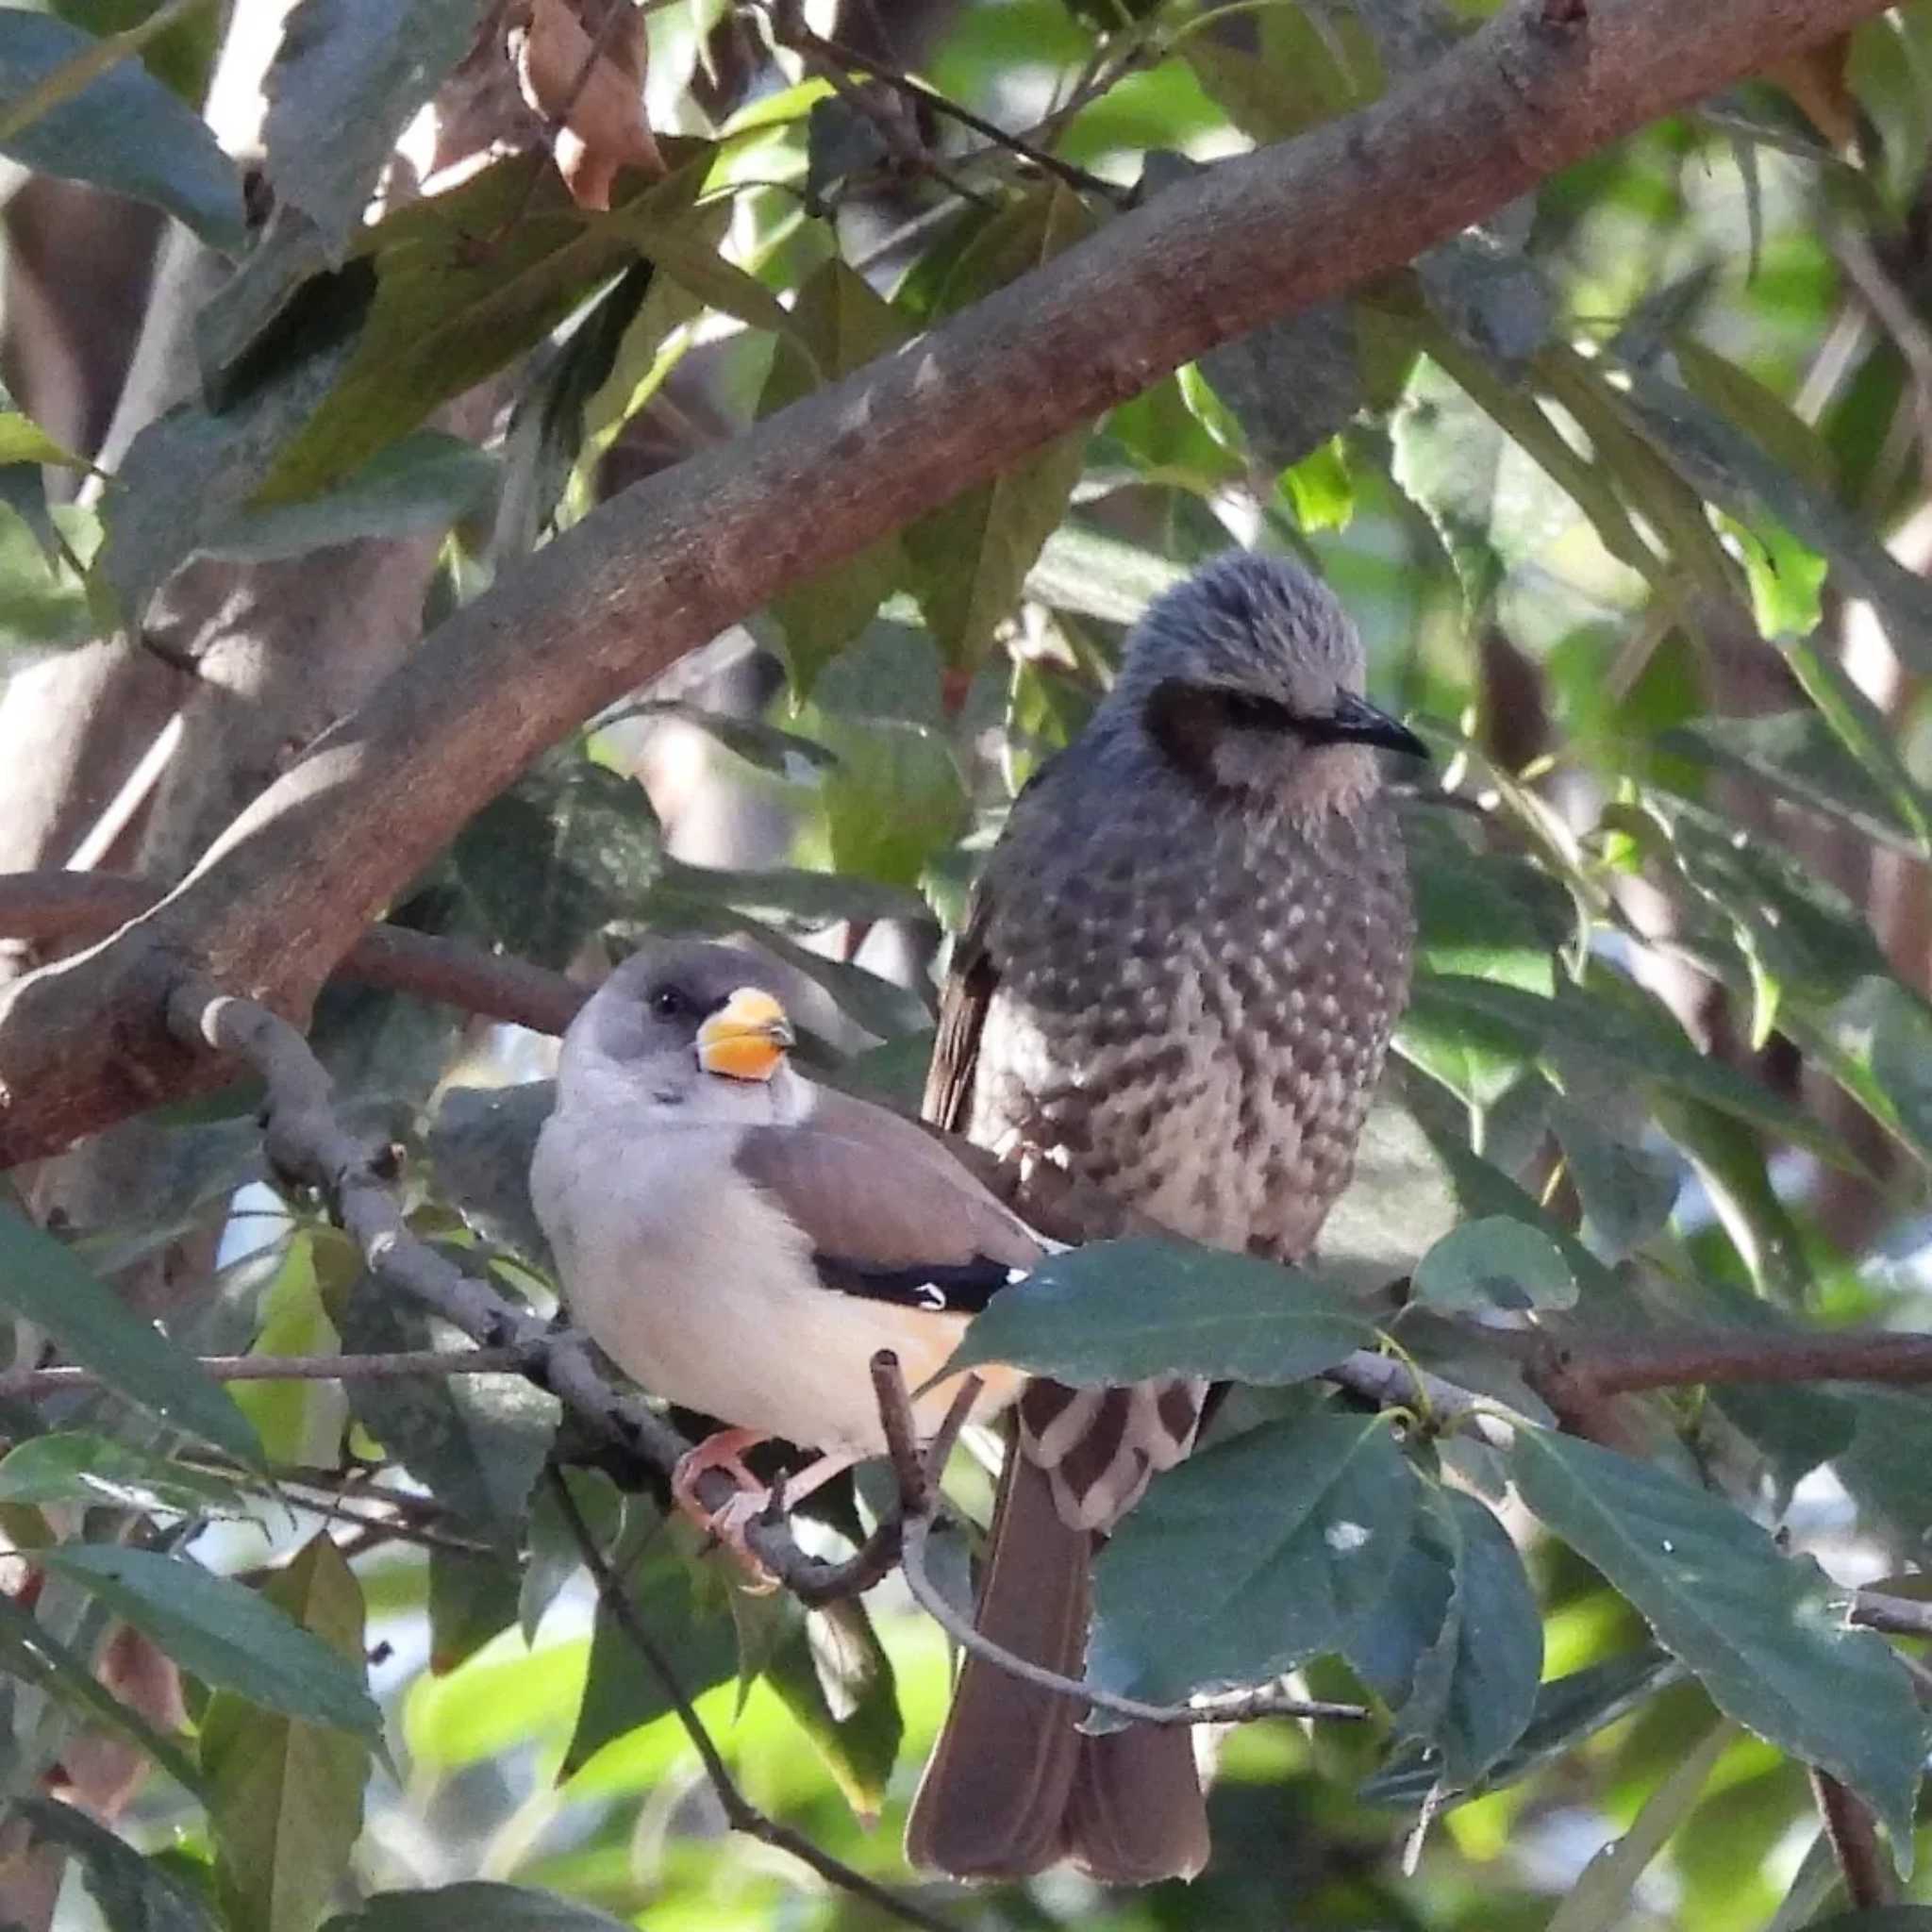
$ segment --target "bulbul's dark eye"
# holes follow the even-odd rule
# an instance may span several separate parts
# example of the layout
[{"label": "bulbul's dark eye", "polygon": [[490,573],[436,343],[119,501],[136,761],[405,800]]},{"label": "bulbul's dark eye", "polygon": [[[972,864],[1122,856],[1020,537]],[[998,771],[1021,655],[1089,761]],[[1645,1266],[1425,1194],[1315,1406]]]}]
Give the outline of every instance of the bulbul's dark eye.
[{"label": "bulbul's dark eye", "polygon": [[685,994],[675,986],[662,986],[649,995],[649,1004],[653,1012],[662,1018],[675,1018],[686,1011],[688,1003]]}]

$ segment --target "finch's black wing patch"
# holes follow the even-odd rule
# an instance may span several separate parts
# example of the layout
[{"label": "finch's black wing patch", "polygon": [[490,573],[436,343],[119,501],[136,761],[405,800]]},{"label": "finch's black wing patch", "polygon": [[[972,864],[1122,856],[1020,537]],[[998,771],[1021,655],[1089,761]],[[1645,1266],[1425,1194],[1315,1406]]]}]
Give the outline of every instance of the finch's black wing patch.
[{"label": "finch's black wing patch", "polygon": [[1025,1273],[982,1256],[965,1262],[889,1266],[819,1254],[812,1257],[824,1285],[841,1292],[910,1307],[974,1315],[983,1310],[995,1294]]}]

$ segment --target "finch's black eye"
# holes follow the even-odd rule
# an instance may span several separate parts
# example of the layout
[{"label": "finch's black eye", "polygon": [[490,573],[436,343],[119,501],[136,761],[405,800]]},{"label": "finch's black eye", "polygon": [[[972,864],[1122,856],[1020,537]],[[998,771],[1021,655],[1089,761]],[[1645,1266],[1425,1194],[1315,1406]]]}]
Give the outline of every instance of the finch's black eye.
[{"label": "finch's black eye", "polygon": [[675,1018],[689,1010],[689,1001],[684,992],[675,985],[665,984],[650,992],[648,1003],[652,1011],[659,1017],[667,1019]]}]

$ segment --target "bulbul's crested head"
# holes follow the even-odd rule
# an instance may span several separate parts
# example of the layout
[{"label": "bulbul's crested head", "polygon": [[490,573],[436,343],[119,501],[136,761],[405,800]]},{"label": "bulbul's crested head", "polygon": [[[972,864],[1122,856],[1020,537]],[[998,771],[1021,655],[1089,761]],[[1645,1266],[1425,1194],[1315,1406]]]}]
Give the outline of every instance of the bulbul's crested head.
[{"label": "bulbul's crested head", "polygon": [[781,1075],[794,1034],[766,968],[755,956],[729,946],[675,938],[649,940],[609,975],[578,1014],[565,1037],[558,1077],[566,1101],[577,1091],[621,1081],[669,1106],[691,1099],[730,1106],[731,1090],[764,1087]]},{"label": "bulbul's crested head", "polygon": [[1304,806],[1346,805],[1374,785],[1375,770],[1364,748],[1379,746],[1426,758],[1421,740],[1364,699],[1365,659],[1359,634],[1331,592],[1305,568],[1285,558],[1236,551],[1218,558],[1153,603],[1128,639],[1118,683],[1103,709],[1111,726],[1141,734],[1167,762],[1196,785],[1231,795],[1263,795]]}]

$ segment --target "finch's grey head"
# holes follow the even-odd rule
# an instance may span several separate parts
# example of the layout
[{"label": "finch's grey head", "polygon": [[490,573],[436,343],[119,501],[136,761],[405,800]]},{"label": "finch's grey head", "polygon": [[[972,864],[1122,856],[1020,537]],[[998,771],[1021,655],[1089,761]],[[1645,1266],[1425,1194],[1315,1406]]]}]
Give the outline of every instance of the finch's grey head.
[{"label": "finch's grey head", "polygon": [[1138,732],[1188,781],[1234,802],[1270,800],[1299,808],[1346,808],[1377,782],[1370,747],[1379,746],[1426,758],[1422,741],[1364,699],[1365,661],[1360,637],[1340,604],[1317,578],[1290,559],[1237,551],[1217,558],[1152,604],[1128,640],[1119,679],[1105,709],[1122,724]]},{"label": "finch's grey head", "polygon": [[563,1099],[624,1096],[662,1106],[697,1105],[707,1112],[758,1114],[771,1110],[768,1091],[785,1073],[793,1032],[764,965],[754,956],[725,945],[681,940],[650,940],[615,970],[585,1005],[565,1036],[558,1074]]}]

